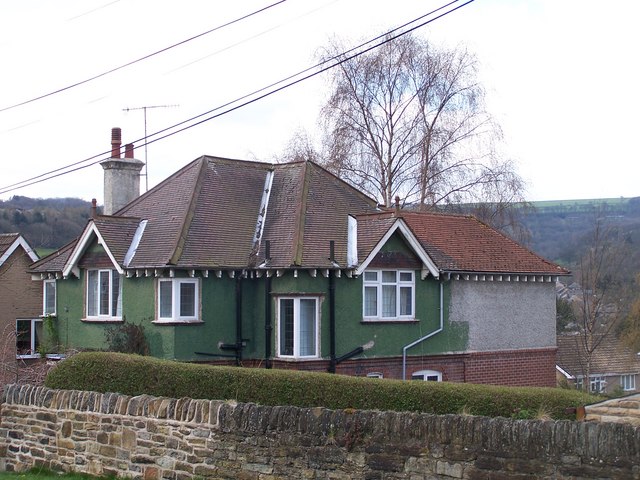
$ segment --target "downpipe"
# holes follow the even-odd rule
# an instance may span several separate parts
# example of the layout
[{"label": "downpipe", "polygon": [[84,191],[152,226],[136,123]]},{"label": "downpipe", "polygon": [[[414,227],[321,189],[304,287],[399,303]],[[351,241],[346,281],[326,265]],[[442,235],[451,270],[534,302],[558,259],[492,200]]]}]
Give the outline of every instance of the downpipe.
[{"label": "downpipe", "polygon": [[402,374],[402,379],[406,381],[406,374],[407,352],[409,349],[417,345],[430,338],[443,331],[444,321],[443,296],[443,283],[444,282],[440,281],[439,286],[439,311],[440,323],[439,328],[403,347]]}]

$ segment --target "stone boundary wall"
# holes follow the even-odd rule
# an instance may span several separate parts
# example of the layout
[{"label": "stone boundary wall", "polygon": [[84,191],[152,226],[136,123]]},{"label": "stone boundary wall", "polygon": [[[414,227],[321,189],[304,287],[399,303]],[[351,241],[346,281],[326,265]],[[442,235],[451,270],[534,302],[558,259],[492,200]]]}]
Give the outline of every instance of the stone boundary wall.
[{"label": "stone boundary wall", "polygon": [[616,398],[590,405],[585,407],[585,421],[623,423],[638,427],[640,424],[640,394],[634,394],[623,397]]},{"label": "stone boundary wall", "polygon": [[335,411],[319,408],[273,407],[217,401],[161,398],[146,396],[131,397],[118,394],[56,390],[31,386],[9,385],[4,389],[0,426],[0,455],[3,469],[17,471],[39,466],[60,470],[124,476],[132,478],[183,480],[202,478],[260,480],[289,479],[443,479],[604,478],[629,479],[640,478],[640,429],[622,424],[528,421],[469,416],[345,410]]}]

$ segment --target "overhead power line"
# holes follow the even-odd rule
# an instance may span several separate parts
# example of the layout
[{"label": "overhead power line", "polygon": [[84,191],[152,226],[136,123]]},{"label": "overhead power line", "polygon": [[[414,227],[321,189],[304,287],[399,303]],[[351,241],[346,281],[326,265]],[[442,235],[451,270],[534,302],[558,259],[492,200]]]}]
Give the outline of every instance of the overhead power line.
[{"label": "overhead power line", "polygon": [[206,31],[154,52],[101,73],[69,85],[15,104],[0,108],[0,113],[6,111],[35,102],[42,99],[55,95],[95,80],[130,66],[148,59],[211,33],[251,17],[283,3],[288,0],[280,0],[271,4],[223,24],[210,29]]},{"label": "overhead power line", "polygon": [[[431,23],[471,3],[476,0],[454,0],[442,6],[343,52],[306,69],[207,111],[133,141],[135,145],[134,150],[167,138],[214,119],[267,97],[338,66],[348,61]],[[0,188],[0,195],[89,167],[99,163],[106,159],[111,150],[107,150],[98,154],[8,186]],[[436,17],[428,18],[437,13]]]}]

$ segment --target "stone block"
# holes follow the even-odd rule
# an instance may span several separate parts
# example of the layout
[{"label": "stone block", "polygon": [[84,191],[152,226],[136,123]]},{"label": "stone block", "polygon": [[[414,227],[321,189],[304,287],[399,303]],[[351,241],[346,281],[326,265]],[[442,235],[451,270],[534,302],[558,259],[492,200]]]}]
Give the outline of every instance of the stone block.
[{"label": "stone block", "polygon": [[462,478],[464,469],[462,464],[458,463],[450,463],[446,461],[438,461],[436,464],[436,474],[443,475],[454,478]]}]

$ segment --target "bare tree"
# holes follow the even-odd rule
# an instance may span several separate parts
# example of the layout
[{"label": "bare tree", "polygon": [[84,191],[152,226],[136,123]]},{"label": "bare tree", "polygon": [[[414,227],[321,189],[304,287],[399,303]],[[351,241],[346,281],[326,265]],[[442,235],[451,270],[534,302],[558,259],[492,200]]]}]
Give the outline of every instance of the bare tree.
[{"label": "bare tree", "polygon": [[[396,196],[425,208],[438,204],[458,202],[502,202],[522,199],[523,183],[510,162],[500,159],[496,152],[496,143],[501,137],[500,127],[485,110],[483,89],[477,80],[478,66],[475,56],[461,48],[449,50],[436,47],[418,37],[407,35],[389,42],[370,52],[341,63],[331,78],[331,94],[321,113],[325,138],[325,163],[329,169],[390,206]],[[342,49],[335,43],[325,56],[334,58]]]},{"label": "bare tree", "polygon": [[625,284],[620,275],[621,268],[626,257],[625,244],[618,229],[607,227],[601,219],[596,219],[590,244],[580,259],[577,266],[577,279],[582,289],[582,296],[573,306],[577,325],[576,345],[584,379],[583,386],[584,390],[589,390],[589,381],[592,371],[592,363],[595,353],[609,335],[615,335],[618,327],[626,316],[626,299]]}]

